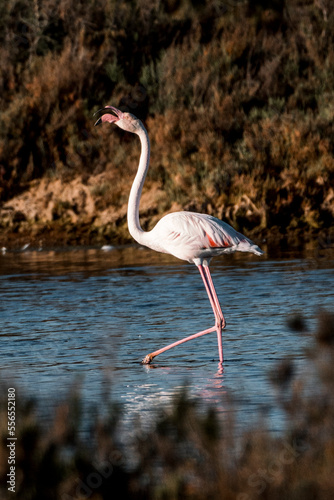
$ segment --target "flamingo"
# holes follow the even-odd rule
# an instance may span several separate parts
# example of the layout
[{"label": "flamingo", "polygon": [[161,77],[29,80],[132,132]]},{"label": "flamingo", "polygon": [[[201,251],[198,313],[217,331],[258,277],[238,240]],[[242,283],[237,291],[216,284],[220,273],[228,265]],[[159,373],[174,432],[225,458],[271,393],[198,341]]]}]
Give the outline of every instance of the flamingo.
[{"label": "flamingo", "polygon": [[228,224],[210,215],[185,211],[170,213],[161,218],[153,229],[147,232],[141,228],[139,218],[139,205],[143,186],[149,165],[150,155],[150,143],[148,134],[142,122],[131,113],[124,112],[112,106],[107,106],[99,111],[104,114],[96,121],[95,125],[107,122],[116,124],[119,128],[138,135],[141,143],[141,154],[138,169],[130,191],[127,213],[128,228],[131,235],[138,243],[156,251],[170,254],[180,259],[195,264],[199,270],[214,314],[215,322],[214,326],[182,339],[149,354],[142,360],[142,364],[149,364],[158,355],[185,342],[216,331],[218,342],[219,363],[222,367],[223,361],[222,332],[226,324],[212,279],[209,268],[210,261],[213,257],[237,251],[244,252],[250,252],[256,255],[262,255],[263,251],[255,244]]}]

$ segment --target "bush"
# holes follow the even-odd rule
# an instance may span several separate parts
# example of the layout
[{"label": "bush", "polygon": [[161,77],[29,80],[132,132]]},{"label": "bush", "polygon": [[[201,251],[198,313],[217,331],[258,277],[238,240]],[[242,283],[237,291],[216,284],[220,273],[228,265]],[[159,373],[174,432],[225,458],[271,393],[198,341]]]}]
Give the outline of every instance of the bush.
[{"label": "bush", "polygon": [[[108,103],[127,109],[146,122],[152,140],[153,160],[150,174],[167,192],[158,210],[161,214],[175,202],[181,207],[201,207],[236,224],[238,229],[267,236],[274,227],[284,234],[297,228],[306,235],[328,230],[333,224],[334,208],[331,187],[333,183],[333,106],[334,66],[333,33],[334,8],[330,2],[263,2],[230,1],[224,4],[211,0],[201,3],[186,0],[146,3],[139,0],[128,2],[93,0],[86,2],[70,0],[40,2],[23,0],[7,0],[2,4],[0,61],[3,70],[0,80],[0,180],[0,200],[6,200],[28,187],[30,179],[39,178],[51,171],[65,181],[81,174],[92,175],[105,171],[115,171],[126,163],[131,177],[138,157],[138,144],[133,149],[131,140],[123,134],[120,146],[113,132],[113,145],[109,144],[110,130],[96,134],[93,130],[93,111]],[[124,149],[122,154],[116,153],[115,146]]]}]

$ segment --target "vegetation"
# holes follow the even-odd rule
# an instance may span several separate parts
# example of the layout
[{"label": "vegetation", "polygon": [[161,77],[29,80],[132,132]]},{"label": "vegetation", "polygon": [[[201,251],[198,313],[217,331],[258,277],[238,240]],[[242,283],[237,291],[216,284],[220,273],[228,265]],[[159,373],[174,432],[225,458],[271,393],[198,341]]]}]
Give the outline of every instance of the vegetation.
[{"label": "vegetation", "polygon": [[[38,413],[32,402],[26,401],[17,388],[17,423],[15,452],[16,460],[15,471],[16,481],[15,498],[24,500],[55,499],[67,500],[89,498],[96,500],[115,498],[180,500],[223,499],[251,500],[256,499],[281,499],[326,500],[333,497],[334,489],[333,467],[334,457],[334,403],[333,399],[334,365],[334,315],[323,311],[319,317],[317,331],[314,335],[312,353],[308,357],[310,378],[295,375],[293,359],[278,365],[270,378],[277,388],[278,403],[287,414],[287,428],[276,438],[260,422],[257,429],[246,429],[241,435],[236,432],[232,420],[221,421],[214,409],[199,410],[195,401],[185,394],[178,396],[170,410],[162,409],[148,429],[139,421],[131,433],[132,438],[119,434],[118,426],[121,416],[116,406],[106,402],[98,407],[100,412],[83,433],[80,394],[73,394],[55,410],[54,422],[47,425],[39,423]],[[2,391],[0,428],[1,432],[0,461],[1,499],[12,498],[13,493],[6,486],[8,470],[7,391]],[[305,324],[301,318],[291,318],[291,324],[300,326]]]},{"label": "vegetation", "polygon": [[[0,80],[0,193],[3,233],[27,234],[36,238],[56,230],[68,235],[64,242],[101,242],[108,238],[123,241],[127,240],[125,205],[138,157],[138,143],[134,138],[106,126],[95,132],[93,112],[109,103],[132,112],[145,121],[152,141],[152,164],[146,185],[147,203],[142,208],[144,226],[149,227],[164,213],[172,209],[204,210],[225,220],[255,239],[286,237],[298,243],[319,236],[333,239],[334,199],[333,118],[334,110],[334,4],[329,0],[205,0],[126,1],[106,0],[3,0],[0,9],[0,58],[2,70]],[[55,180],[68,187],[73,179],[80,179],[81,187],[65,199],[62,192],[53,191]],[[26,206],[36,201],[35,187],[44,179],[42,200],[32,214]],[[78,190],[84,191],[84,201],[78,201]],[[73,233],[80,234],[79,240],[73,239]],[[110,218],[99,217],[104,211]]]}]

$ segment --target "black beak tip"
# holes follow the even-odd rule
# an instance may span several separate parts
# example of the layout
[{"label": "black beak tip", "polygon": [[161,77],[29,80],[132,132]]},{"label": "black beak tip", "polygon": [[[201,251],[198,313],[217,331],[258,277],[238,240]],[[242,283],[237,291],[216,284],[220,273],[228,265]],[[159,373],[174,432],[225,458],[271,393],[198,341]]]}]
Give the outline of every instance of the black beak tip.
[{"label": "black beak tip", "polygon": [[102,122],[101,116],[95,123],[94,126],[100,125]]}]

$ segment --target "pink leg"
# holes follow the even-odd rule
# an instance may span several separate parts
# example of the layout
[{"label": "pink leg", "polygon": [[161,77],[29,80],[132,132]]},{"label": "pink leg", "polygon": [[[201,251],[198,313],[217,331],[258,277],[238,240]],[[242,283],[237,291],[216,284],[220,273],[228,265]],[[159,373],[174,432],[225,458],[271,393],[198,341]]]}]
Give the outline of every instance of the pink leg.
[{"label": "pink leg", "polygon": [[215,319],[215,328],[217,332],[218,348],[220,363],[223,363],[223,358],[222,335],[222,330],[225,326],[225,321],[223,315],[215,289],[213,283],[209,269],[208,265],[198,265],[199,270],[207,292],[214,313]]},{"label": "pink leg", "polygon": [[218,348],[220,361],[221,365],[223,362],[223,357],[222,334],[222,329],[225,328],[226,322],[223,314],[221,308],[218,297],[215,290],[210,271],[208,266],[203,266],[208,280],[213,297],[214,303],[216,307],[217,312],[217,316],[215,316],[217,329]]},{"label": "pink leg", "polygon": [[153,358],[162,353],[170,349],[195,338],[205,335],[212,332],[216,330],[216,326],[215,326],[205,330],[197,333],[185,338],[175,342],[167,346],[145,356],[146,357],[142,360],[142,364],[149,364],[152,360]]},{"label": "pink leg", "polygon": [[223,363],[223,357],[222,340],[221,329],[225,327],[225,322],[214,286],[212,280],[208,266],[199,265],[198,268],[202,278],[211,304],[215,317],[215,326],[182,339],[156,351],[147,355],[142,362],[144,364],[148,364],[158,355],[170,349],[195,338],[205,335],[214,331],[217,331],[220,363]]},{"label": "pink leg", "polygon": [[224,328],[226,324],[225,319],[222,312],[218,297],[215,290],[210,271],[208,266],[203,266],[207,278],[212,292],[214,301],[218,312],[218,314],[222,322],[222,329]]}]

